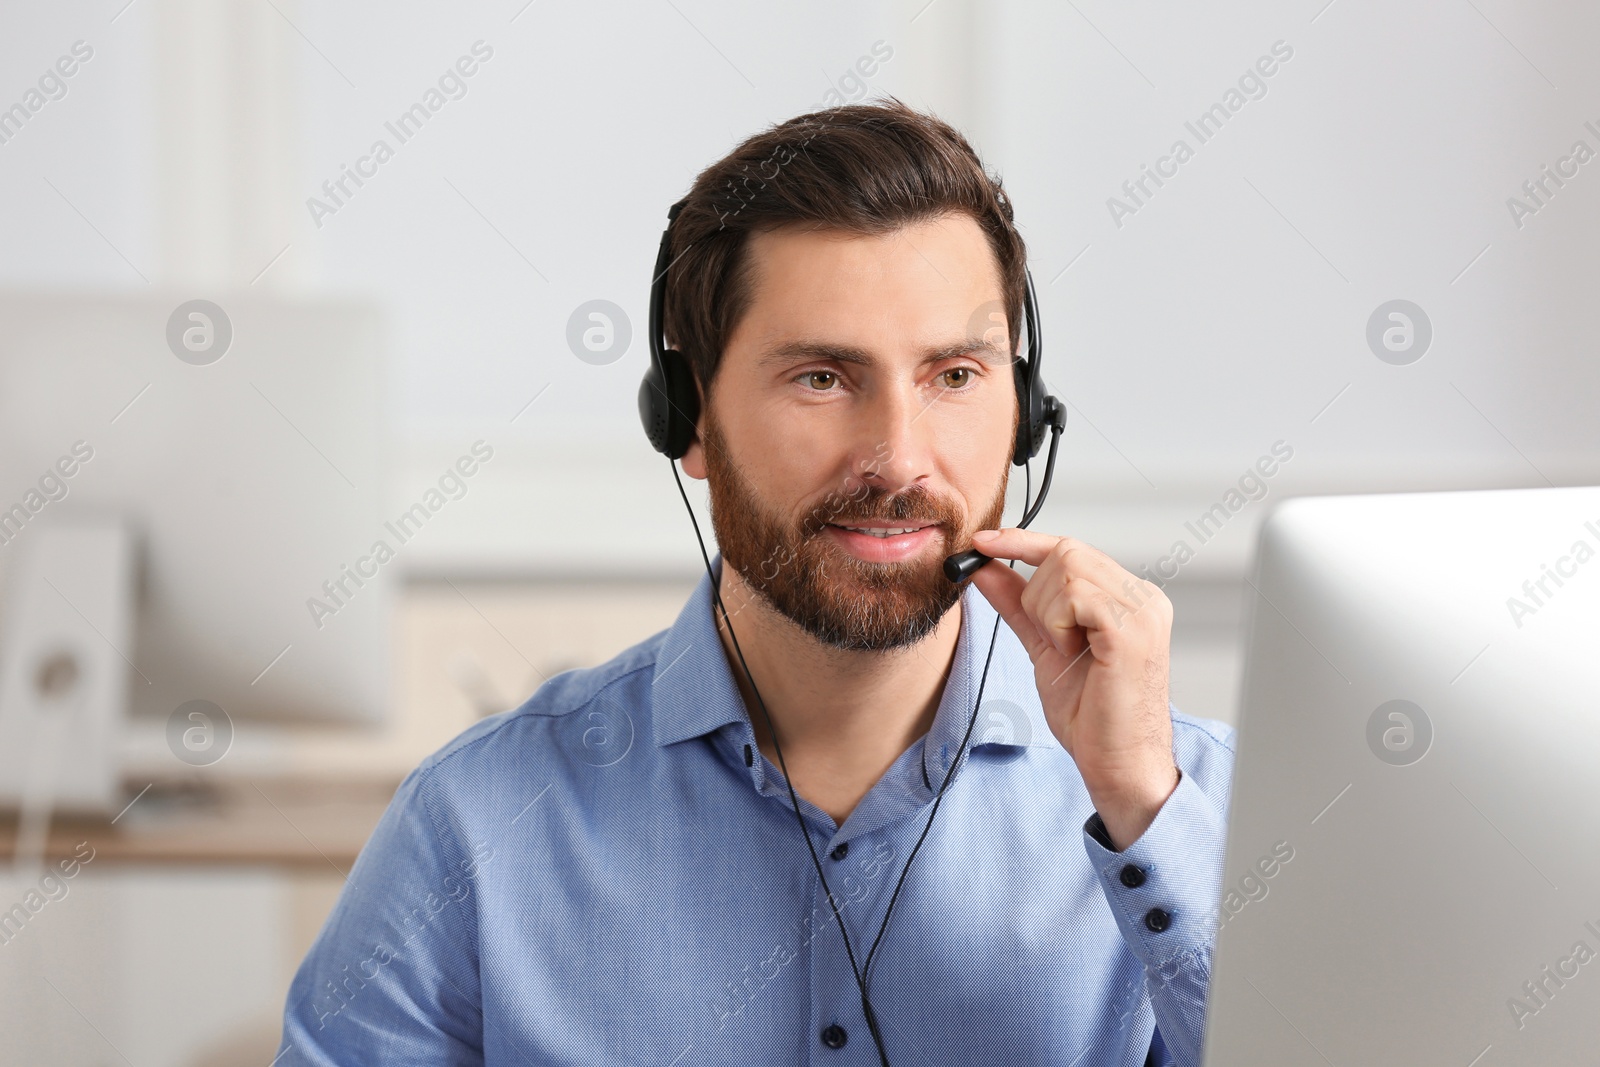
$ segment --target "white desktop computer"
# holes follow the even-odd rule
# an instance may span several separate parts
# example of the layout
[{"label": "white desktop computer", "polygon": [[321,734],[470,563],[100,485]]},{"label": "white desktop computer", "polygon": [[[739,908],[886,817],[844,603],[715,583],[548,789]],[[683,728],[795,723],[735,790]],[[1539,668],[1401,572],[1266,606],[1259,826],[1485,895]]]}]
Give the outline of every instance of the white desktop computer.
[{"label": "white desktop computer", "polygon": [[1249,633],[1204,1062],[1212,1067],[1438,1065],[1461,1067],[1546,1067],[1600,1063],[1600,488],[1296,498],[1281,504],[1264,524],[1250,581]]}]

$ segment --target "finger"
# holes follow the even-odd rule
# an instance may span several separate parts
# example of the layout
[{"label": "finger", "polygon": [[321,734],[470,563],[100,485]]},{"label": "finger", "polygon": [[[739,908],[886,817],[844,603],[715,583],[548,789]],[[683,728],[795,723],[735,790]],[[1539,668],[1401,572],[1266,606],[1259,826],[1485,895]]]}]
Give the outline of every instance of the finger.
[{"label": "finger", "polygon": [[1044,625],[1049,606],[1057,602],[1062,591],[1075,582],[1099,586],[1098,578],[1102,571],[1091,554],[1095,551],[1082,543],[1069,538],[1060,538],[1049,551],[1044,561],[1030,578],[1029,585],[1023,597],[1024,607],[1040,625]]},{"label": "finger", "polygon": [[1074,579],[1045,593],[1032,613],[1053,646],[1064,655],[1072,656],[1081,651],[1083,642],[1099,635],[1096,656],[1101,658],[1114,653],[1119,644],[1123,624],[1132,612],[1098,586],[1086,579]]},{"label": "finger", "polygon": [[[1017,560],[1036,567],[1041,565],[1061,538],[1043,533],[1015,528],[1004,528],[997,531],[980,531],[974,535],[973,546],[982,553],[992,558]],[[985,533],[994,535],[986,538]]]},{"label": "finger", "polygon": [[1070,539],[1064,539],[1062,548],[1055,550],[1045,565],[1037,570],[1033,580],[1038,583],[1047,573],[1053,576],[1045,590],[1062,588],[1070,583],[1086,583],[1106,596],[1117,630],[1122,630],[1132,619],[1138,630],[1153,633],[1170,624],[1172,611],[1170,602],[1160,588],[1152,582],[1140,579],[1098,550]]},{"label": "finger", "polygon": [[1088,579],[1132,612],[1149,602],[1157,590],[1153,583],[1138,578],[1101,550],[1072,538],[1060,538],[1049,551],[1044,562],[1038,566],[1033,580],[1047,586],[1059,586],[1075,579]]},{"label": "finger", "polygon": [[1030,589],[1032,604],[1025,595],[1024,603],[1037,628],[1050,647],[1070,662],[1076,662],[1089,646],[1090,632],[1077,617],[1077,612],[1066,599],[1065,586],[1043,587],[1034,582]]},{"label": "finger", "polygon": [[972,583],[1000,615],[1021,641],[1031,660],[1049,648],[1052,643],[1023,606],[1022,597],[1028,586],[1028,579],[1003,564],[992,561],[973,573]]}]

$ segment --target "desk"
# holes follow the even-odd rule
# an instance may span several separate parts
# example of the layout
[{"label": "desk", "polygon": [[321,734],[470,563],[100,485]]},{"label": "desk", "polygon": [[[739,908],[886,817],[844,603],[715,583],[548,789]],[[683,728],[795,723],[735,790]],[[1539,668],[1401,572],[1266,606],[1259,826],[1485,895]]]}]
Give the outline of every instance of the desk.
[{"label": "desk", "polygon": [[[91,1019],[121,1047],[139,1047],[154,1054],[133,1062],[181,1064],[185,1067],[245,1067],[269,1063],[277,1046],[283,998],[292,974],[345,885],[349,872],[402,778],[398,775],[332,780],[299,776],[132,780],[126,795],[142,794],[113,824],[108,817],[59,816],[51,821],[43,871],[0,875],[0,912],[7,911],[86,841],[94,858],[43,892],[50,900],[19,927],[14,917],[0,940],[0,1026],[30,1062],[107,1062],[100,1036],[81,1020]],[[0,854],[9,859],[16,846],[17,815],[0,815]]]},{"label": "desk", "polygon": [[[153,782],[112,825],[110,819],[58,816],[52,822],[45,855],[46,862],[70,856],[82,841],[93,847],[96,868],[118,864],[223,866],[262,865],[298,871],[333,872],[344,878],[401,781],[399,776],[364,780],[288,777]],[[15,849],[17,826],[15,812],[0,816],[0,856],[9,857]]]}]

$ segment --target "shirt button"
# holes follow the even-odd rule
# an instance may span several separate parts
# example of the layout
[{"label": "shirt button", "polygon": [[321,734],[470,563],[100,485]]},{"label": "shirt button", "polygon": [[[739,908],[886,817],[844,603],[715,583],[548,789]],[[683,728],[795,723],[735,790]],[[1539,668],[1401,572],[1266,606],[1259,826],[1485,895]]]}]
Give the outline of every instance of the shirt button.
[{"label": "shirt button", "polygon": [[1172,917],[1168,911],[1158,907],[1149,910],[1144,917],[1144,923],[1149,930],[1156,933],[1161,933],[1170,927]]},{"label": "shirt button", "polygon": [[1145,871],[1132,863],[1122,866],[1119,877],[1121,884],[1130,889],[1138,888],[1143,885],[1146,879]]},{"label": "shirt button", "polygon": [[837,1024],[831,1024],[821,1031],[821,1039],[824,1045],[831,1049],[839,1049],[846,1045],[848,1038],[846,1030]]},{"label": "shirt button", "polygon": [[831,859],[835,861],[841,861],[847,856],[849,847],[848,842],[842,842],[833,849],[829,854]]}]

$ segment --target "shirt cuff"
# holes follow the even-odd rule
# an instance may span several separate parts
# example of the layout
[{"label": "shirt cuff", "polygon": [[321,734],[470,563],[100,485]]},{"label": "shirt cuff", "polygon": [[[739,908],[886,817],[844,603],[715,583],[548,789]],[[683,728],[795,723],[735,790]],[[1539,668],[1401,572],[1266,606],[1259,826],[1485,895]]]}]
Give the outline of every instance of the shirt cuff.
[{"label": "shirt cuff", "polygon": [[1098,812],[1092,813],[1084,824],[1084,846],[1126,943],[1146,966],[1158,968],[1179,957],[1210,946],[1215,934],[1216,900],[1221,881],[1226,829],[1224,814],[1181,767],[1179,782],[1144,833],[1123,851],[1115,851]]}]

